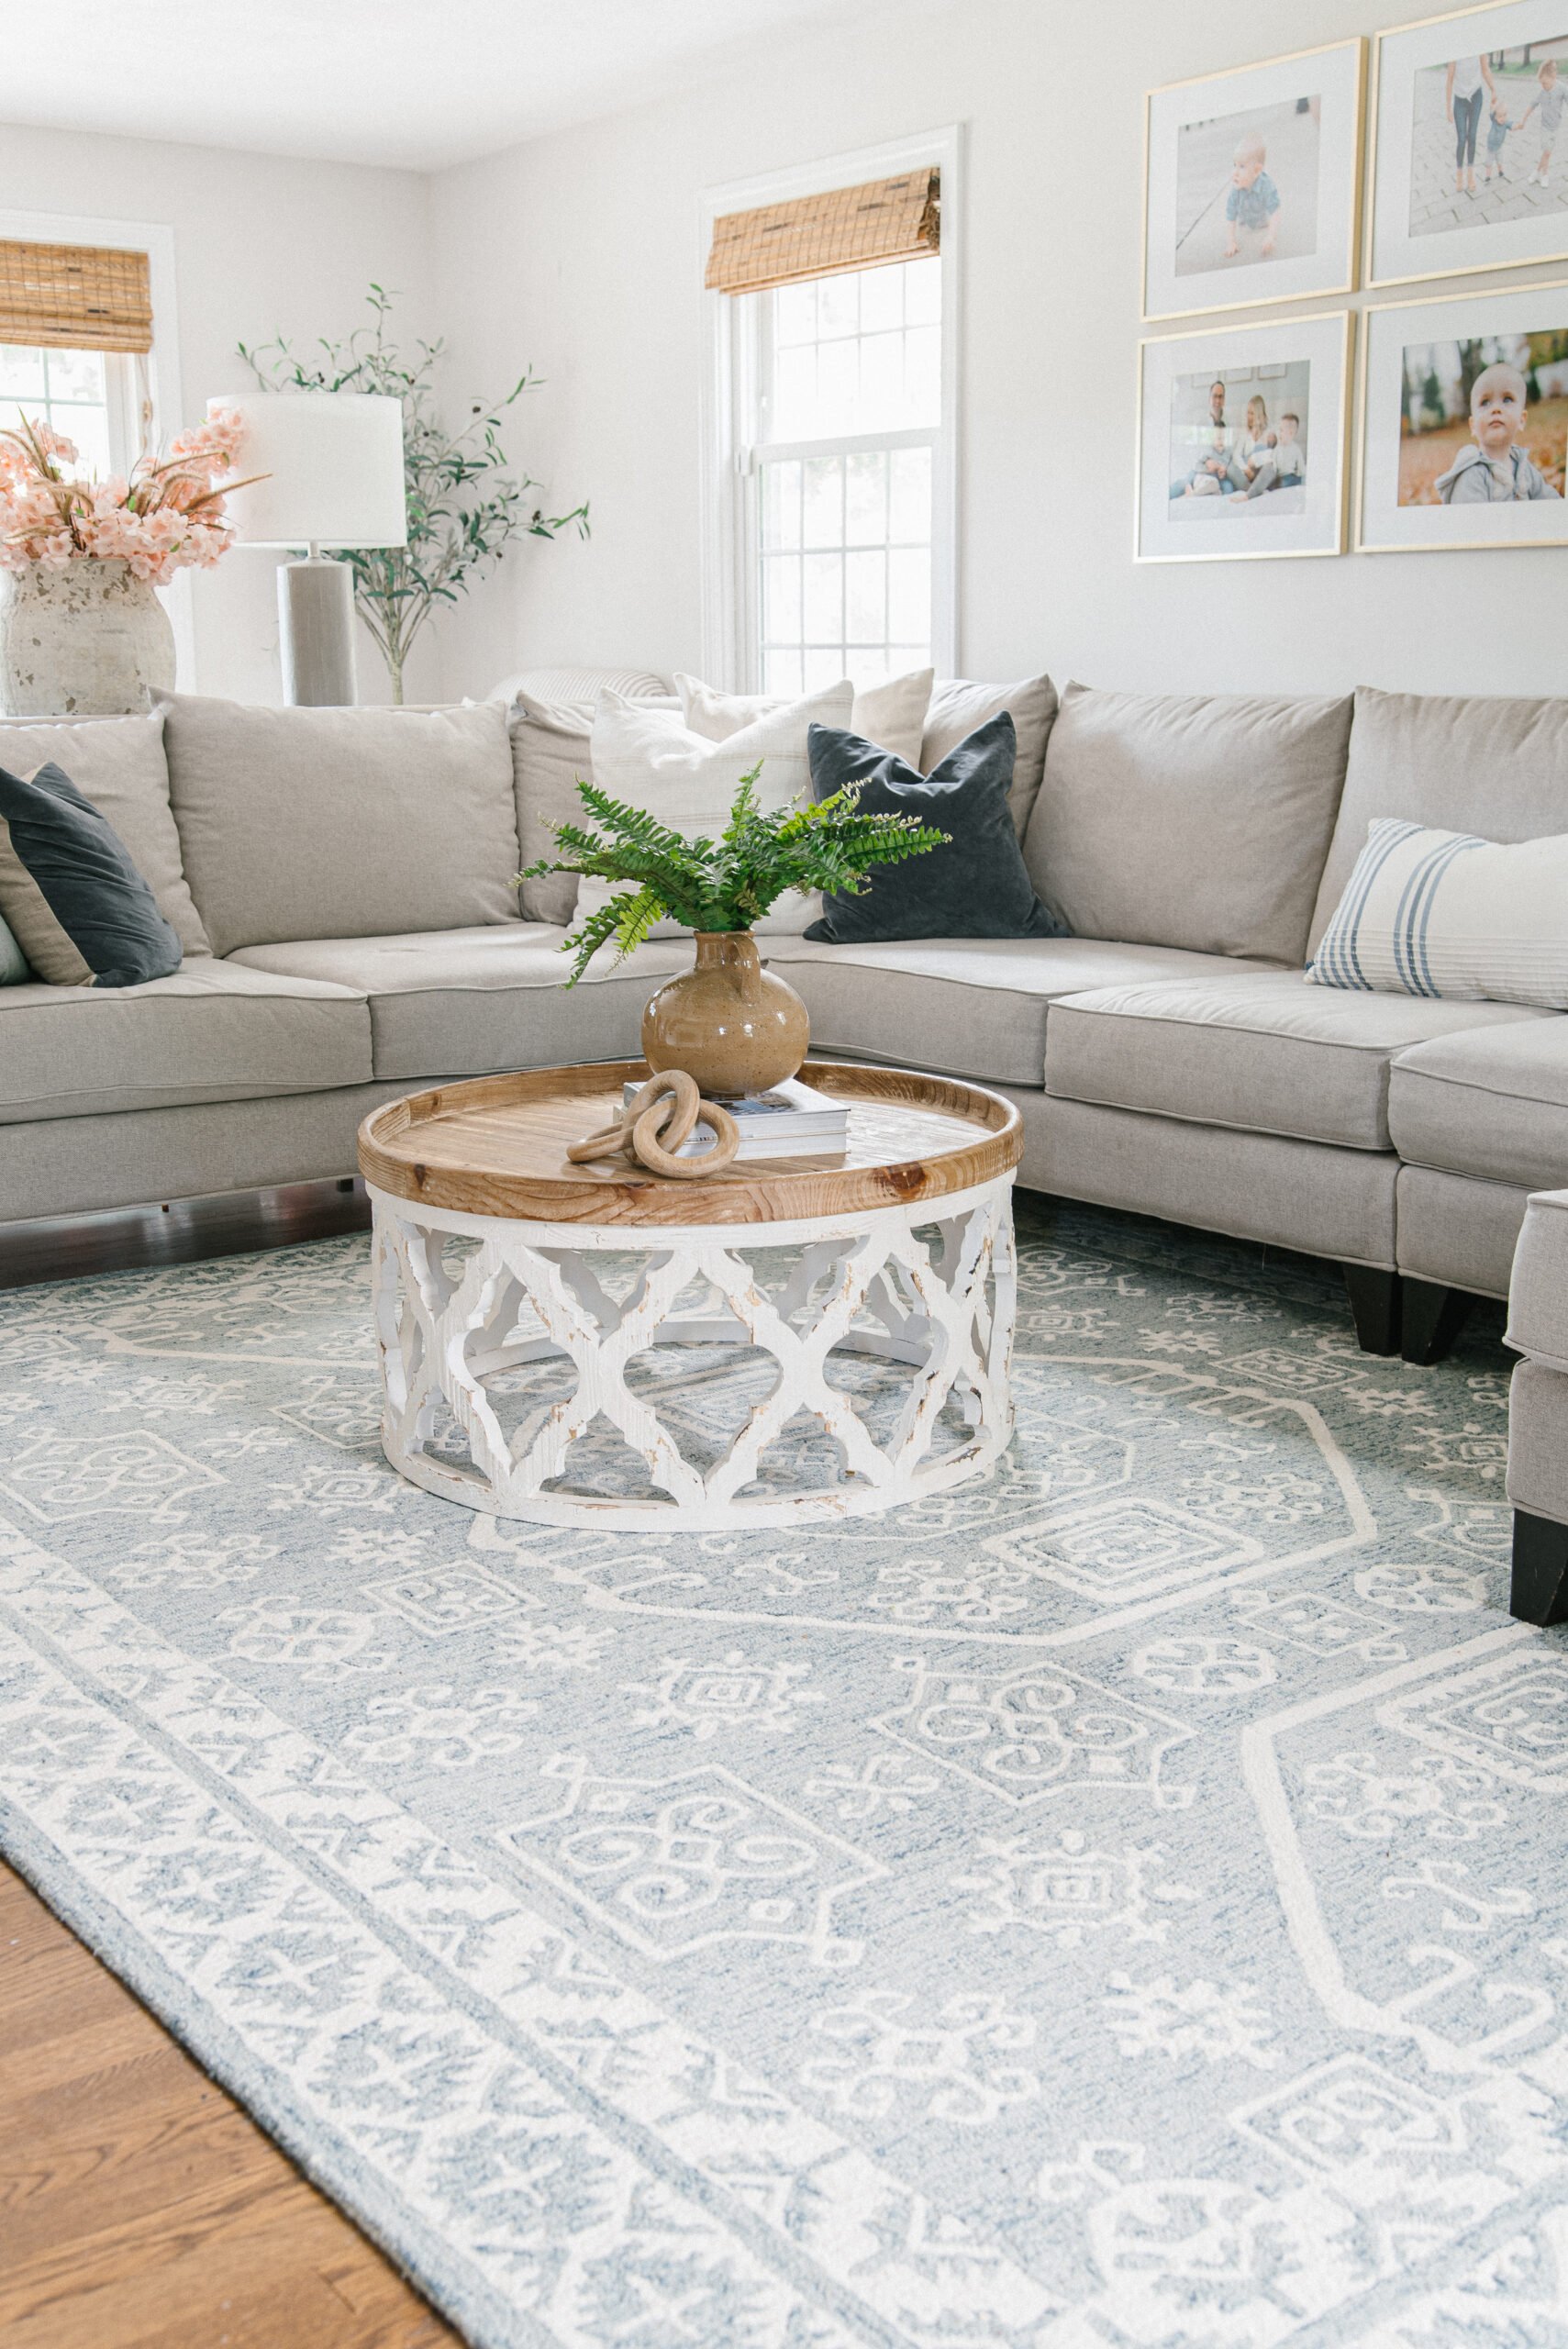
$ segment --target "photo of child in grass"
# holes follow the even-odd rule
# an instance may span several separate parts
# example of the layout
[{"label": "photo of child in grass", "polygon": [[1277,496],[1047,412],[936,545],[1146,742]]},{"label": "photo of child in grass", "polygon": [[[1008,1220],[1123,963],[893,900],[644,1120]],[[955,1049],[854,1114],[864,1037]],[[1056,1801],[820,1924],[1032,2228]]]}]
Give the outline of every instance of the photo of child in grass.
[{"label": "photo of child in grass", "polygon": [[1568,13],[1565,6],[1563,29],[1554,37],[1501,50],[1468,52],[1423,68],[1413,74],[1408,233],[1413,237],[1537,219],[1544,213],[1568,209],[1568,139],[1561,157],[1555,151],[1568,95]]},{"label": "photo of child in grass", "polygon": [[1294,100],[1254,107],[1250,111],[1181,125],[1177,132],[1175,274],[1179,277],[1310,255],[1317,251],[1321,99],[1308,94]]},{"label": "photo of child in grass", "polygon": [[1511,503],[1563,498],[1568,440],[1568,329],[1550,332],[1420,343],[1404,348],[1397,501],[1400,507]]},{"label": "photo of child in grass", "polygon": [[1176,375],[1172,383],[1170,518],[1213,518],[1224,512],[1242,516],[1300,514],[1304,506],[1310,366],[1304,361],[1267,367],[1239,367],[1217,373]]}]

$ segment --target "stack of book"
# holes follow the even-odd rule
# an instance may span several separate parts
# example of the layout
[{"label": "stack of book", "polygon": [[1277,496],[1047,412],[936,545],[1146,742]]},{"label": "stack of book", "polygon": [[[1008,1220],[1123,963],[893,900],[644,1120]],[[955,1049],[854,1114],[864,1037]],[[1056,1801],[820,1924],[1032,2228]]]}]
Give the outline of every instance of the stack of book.
[{"label": "stack of book", "polygon": [[[848,1108],[793,1077],[765,1093],[725,1102],[740,1130],[739,1161],[843,1154],[847,1141]],[[676,1155],[697,1156],[713,1146],[714,1132],[701,1120]],[[639,1087],[630,1080],[624,1086],[624,1099],[628,1105]]]}]

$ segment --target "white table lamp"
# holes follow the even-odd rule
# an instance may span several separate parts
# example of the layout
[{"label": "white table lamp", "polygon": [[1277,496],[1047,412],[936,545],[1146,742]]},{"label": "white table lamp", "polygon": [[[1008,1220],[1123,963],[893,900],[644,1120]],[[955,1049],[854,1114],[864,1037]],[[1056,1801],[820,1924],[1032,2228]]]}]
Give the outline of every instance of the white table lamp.
[{"label": "white table lamp", "polygon": [[292,705],[352,705],[356,699],[352,573],[348,564],[320,554],[323,546],[337,550],[400,547],[407,543],[401,402],[391,396],[347,393],[288,393],[216,397],[207,407],[239,413],[247,429],[238,460],[241,472],[266,477],[229,494],[228,507],[241,543],[306,548],[306,557],[279,566],[280,644],[285,700]]}]

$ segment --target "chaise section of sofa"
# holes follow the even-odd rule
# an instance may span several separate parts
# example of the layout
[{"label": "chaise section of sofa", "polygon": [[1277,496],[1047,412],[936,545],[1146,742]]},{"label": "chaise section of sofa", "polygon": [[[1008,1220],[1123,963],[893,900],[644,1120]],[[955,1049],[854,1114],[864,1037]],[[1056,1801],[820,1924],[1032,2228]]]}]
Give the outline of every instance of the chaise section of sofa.
[{"label": "chaise section of sofa", "polygon": [[1568,1188],[1531,1196],[1523,1217],[1513,1269],[1507,1343],[1522,1356],[1512,1375],[1507,1495],[1514,1509],[1511,1612],[1540,1625],[1568,1620]]},{"label": "chaise section of sofa", "polygon": [[1441,1313],[1443,1307],[1420,1297],[1420,1287],[1446,1284],[1464,1292],[1500,1297],[1507,1295],[1516,1243],[1530,1193],[1568,1180],[1568,1015],[1550,1014],[1505,1030],[1463,1030],[1399,1054],[1390,1073],[1389,1132],[1402,1163],[1399,1177],[1398,1252],[1410,1308]]}]

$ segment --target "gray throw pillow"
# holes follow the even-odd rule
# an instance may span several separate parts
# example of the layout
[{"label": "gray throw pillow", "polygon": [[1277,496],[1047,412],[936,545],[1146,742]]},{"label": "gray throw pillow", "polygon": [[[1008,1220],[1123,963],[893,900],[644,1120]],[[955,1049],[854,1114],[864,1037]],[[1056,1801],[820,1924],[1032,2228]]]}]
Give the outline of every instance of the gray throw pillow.
[{"label": "gray throw pillow", "polygon": [[820,802],[850,785],[860,785],[859,808],[867,815],[907,815],[949,836],[945,845],[900,864],[874,868],[861,895],[826,894],[823,917],[805,932],[808,939],[841,944],[906,939],[1043,937],[1061,934],[1061,925],[1040,901],[1025,868],[1009,807],[1016,748],[1014,720],[1005,710],[977,728],[925,777],[903,760],[852,733],[813,724],[808,745],[814,796]]},{"label": "gray throw pillow", "polygon": [[116,988],[138,985],[175,972],[183,960],[180,941],[116,831],[57,765],[48,762],[24,778],[0,766],[0,913],[38,977],[50,984]]}]

